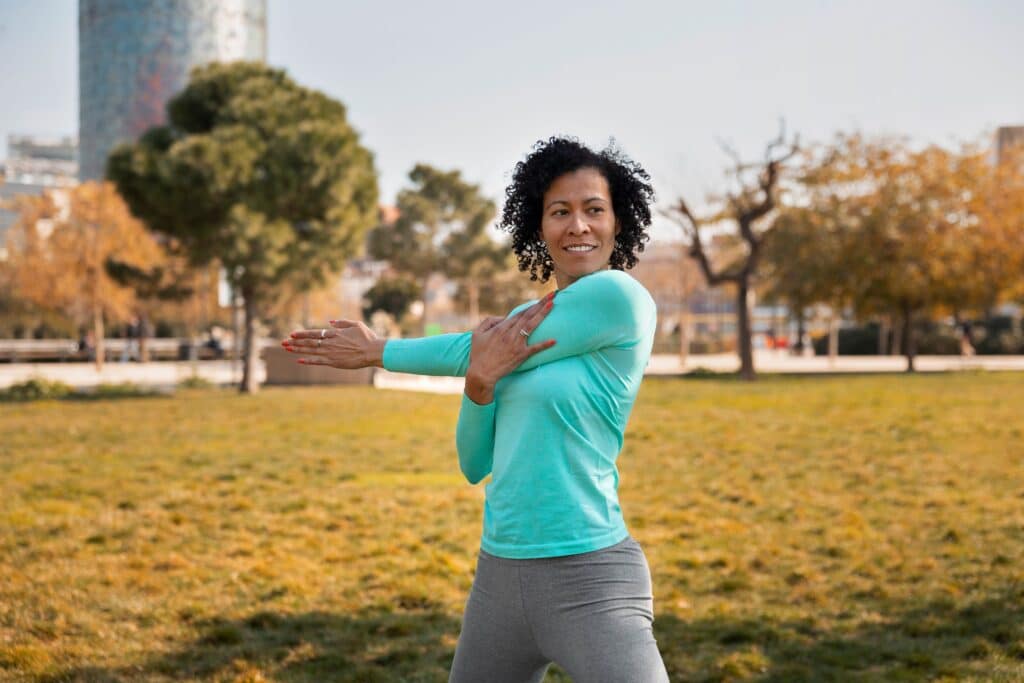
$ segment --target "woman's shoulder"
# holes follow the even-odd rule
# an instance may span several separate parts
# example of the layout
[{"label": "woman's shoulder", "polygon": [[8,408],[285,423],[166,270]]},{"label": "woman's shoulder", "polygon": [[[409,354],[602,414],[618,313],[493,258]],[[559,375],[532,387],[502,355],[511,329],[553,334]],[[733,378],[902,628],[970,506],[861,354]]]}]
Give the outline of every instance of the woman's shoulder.
[{"label": "woman's shoulder", "polygon": [[591,274],[579,279],[570,286],[597,296],[621,299],[634,306],[653,307],[655,302],[647,289],[636,279],[625,271],[613,269],[605,269]]}]

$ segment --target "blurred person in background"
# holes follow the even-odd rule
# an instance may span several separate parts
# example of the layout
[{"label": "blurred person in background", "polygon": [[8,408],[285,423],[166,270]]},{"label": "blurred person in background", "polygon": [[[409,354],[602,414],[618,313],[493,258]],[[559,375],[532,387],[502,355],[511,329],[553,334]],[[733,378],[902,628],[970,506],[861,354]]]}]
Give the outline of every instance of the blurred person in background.
[{"label": "blurred person in background", "polygon": [[660,683],[669,680],[653,634],[653,601],[650,571],[641,546],[629,534],[619,505],[617,455],[652,347],[657,318],[654,301],[644,287],[623,271],[635,265],[648,237],[654,193],[645,170],[612,146],[598,153],[569,137],[542,141],[515,167],[499,226],[510,233],[520,269],[543,282],[554,276],[558,288],[540,300],[521,304],[506,317],[487,318],[474,331],[415,339],[381,339],[360,321],[331,321],[331,328],[296,331],[282,345],[301,356],[299,363],[348,369],[379,367],[398,372],[465,377],[465,389],[455,435],[461,470],[472,485],[492,475],[486,489],[481,546],[450,676],[452,682],[524,683],[541,681],[554,661],[578,683]]}]

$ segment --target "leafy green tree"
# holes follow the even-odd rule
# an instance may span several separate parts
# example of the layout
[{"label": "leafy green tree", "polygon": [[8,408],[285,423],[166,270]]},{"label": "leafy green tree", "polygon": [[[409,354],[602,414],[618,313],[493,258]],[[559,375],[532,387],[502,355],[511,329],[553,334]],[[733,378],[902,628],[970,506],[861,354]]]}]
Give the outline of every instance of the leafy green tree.
[{"label": "leafy green tree", "polygon": [[421,289],[418,283],[408,276],[398,276],[396,277],[384,277],[377,281],[364,295],[367,303],[362,310],[364,317],[368,320],[375,311],[383,311],[398,320],[408,311],[412,303],[421,297]]},{"label": "leafy green tree", "polygon": [[479,282],[497,273],[506,261],[507,250],[494,242],[486,235],[486,228],[494,217],[496,210],[493,202],[482,195],[478,186],[464,181],[457,170],[443,171],[425,164],[417,164],[408,175],[414,186],[400,191],[397,200],[398,218],[393,224],[380,226],[371,231],[367,249],[376,258],[388,260],[393,268],[417,279],[422,285],[425,306],[423,320],[426,325],[428,313],[426,306],[428,301],[427,282],[432,274],[441,273],[464,284],[474,293],[469,297],[471,318],[478,316]]},{"label": "leafy green tree", "polygon": [[550,285],[531,281],[518,270],[518,262],[510,247],[497,245],[496,249],[505,257],[495,266],[488,264],[485,274],[478,279],[461,281],[455,293],[455,301],[470,312],[471,318],[475,321],[482,315],[505,315],[511,310],[526,300],[540,297],[550,289]]},{"label": "leafy green tree", "polygon": [[119,147],[109,156],[107,172],[134,212],[154,230],[176,239],[196,265],[218,260],[244,301],[245,359],[241,391],[256,392],[257,322],[267,303],[284,284],[303,290],[324,282],[358,246],[363,233],[376,222],[377,185],[372,156],[347,121],[344,105],[320,92],[301,87],[280,70],[255,63],[240,62],[227,64],[211,64],[195,70],[187,87],[168,103],[169,124],[148,130],[137,142]]}]

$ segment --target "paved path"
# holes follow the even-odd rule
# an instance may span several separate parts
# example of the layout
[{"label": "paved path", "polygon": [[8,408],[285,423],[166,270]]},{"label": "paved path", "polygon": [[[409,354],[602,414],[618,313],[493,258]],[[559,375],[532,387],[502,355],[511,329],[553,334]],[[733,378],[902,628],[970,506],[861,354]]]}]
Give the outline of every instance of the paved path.
[{"label": "paved path", "polygon": [[[230,361],[211,361],[189,362],[164,361],[144,363],[127,363],[111,362],[105,363],[102,373],[97,372],[94,364],[81,362],[55,363],[0,363],[0,388],[35,377],[61,381],[77,388],[90,388],[102,384],[115,384],[129,382],[142,386],[160,389],[171,389],[181,381],[195,374],[216,384],[228,384],[240,382],[241,372],[240,366],[235,370]],[[257,374],[261,382],[265,377],[264,365],[259,362]]]},{"label": "paved path", "polygon": [[[187,362],[106,363],[102,373],[97,373],[93,365],[85,363],[0,363],[0,388],[35,377],[58,380],[79,388],[90,388],[102,383],[130,382],[143,386],[165,389],[171,388],[194,373],[216,384],[231,384],[240,380],[240,366],[232,367],[231,361],[203,361],[195,364]],[[901,372],[906,368],[903,357],[853,356],[838,357],[833,365],[827,357],[795,357],[772,351],[756,351],[755,366],[762,373],[878,373]],[[1024,371],[1024,356],[990,356],[967,358],[956,356],[922,356],[917,359],[916,367],[923,372],[970,370],[1001,370]],[[647,370],[647,375],[676,375],[702,368],[716,372],[734,372],[739,366],[735,354],[690,355],[684,365],[680,364],[678,355],[653,355]],[[377,371],[374,378],[375,387],[444,393],[462,393],[462,380],[455,378],[432,378]],[[260,381],[265,377],[265,370],[261,362],[257,368]]]}]

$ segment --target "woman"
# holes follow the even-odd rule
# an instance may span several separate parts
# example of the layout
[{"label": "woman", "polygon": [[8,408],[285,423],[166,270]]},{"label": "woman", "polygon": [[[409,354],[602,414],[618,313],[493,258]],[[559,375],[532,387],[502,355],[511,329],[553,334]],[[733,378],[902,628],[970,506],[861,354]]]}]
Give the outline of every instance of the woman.
[{"label": "woman", "polygon": [[538,143],[530,155],[516,166],[499,226],[509,231],[520,268],[543,282],[554,274],[558,291],[518,307],[505,318],[488,318],[472,332],[404,340],[379,340],[361,322],[332,321],[332,329],[295,332],[284,346],[307,357],[298,362],[345,368],[376,366],[402,372],[466,377],[456,436],[460,467],[471,484],[491,475],[486,492],[481,548],[451,672],[450,682],[541,682],[550,663],[557,662],[576,682],[654,683],[669,680],[653,636],[653,603],[649,570],[641,548],[628,534],[618,502],[616,458],[652,346],[656,320],[655,304],[645,289],[621,270],[634,266],[647,238],[653,192],[646,171],[612,148],[596,153],[573,139],[554,138]]}]

